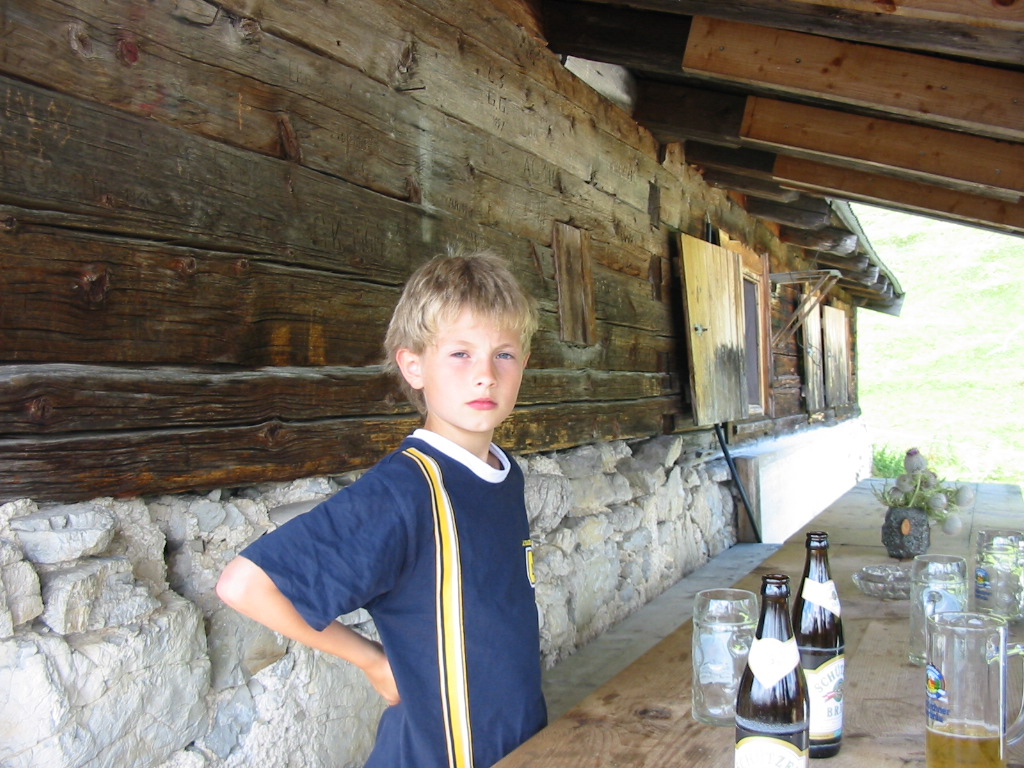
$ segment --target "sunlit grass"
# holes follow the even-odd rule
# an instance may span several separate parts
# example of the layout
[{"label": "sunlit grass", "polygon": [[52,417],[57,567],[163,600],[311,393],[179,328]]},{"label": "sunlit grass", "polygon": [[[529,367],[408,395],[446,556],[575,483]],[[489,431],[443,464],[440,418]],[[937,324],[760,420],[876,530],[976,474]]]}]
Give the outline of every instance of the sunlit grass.
[{"label": "sunlit grass", "polygon": [[877,454],[902,461],[902,455],[909,447],[921,448],[938,474],[948,480],[1024,483],[1024,289],[1024,239],[864,206],[854,208],[880,259],[894,272],[907,296],[899,318],[863,309],[857,312],[859,400]]}]

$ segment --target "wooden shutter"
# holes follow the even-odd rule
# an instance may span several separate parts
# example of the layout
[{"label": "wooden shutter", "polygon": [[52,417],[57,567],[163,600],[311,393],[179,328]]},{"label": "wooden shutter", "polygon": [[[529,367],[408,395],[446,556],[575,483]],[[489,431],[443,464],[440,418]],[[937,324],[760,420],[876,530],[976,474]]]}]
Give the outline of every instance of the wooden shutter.
[{"label": "wooden shutter", "polygon": [[556,221],[553,230],[553,248],[556,270],[561,340],[587,346],[596,344],[596,313],[590,249],[590,233]]},{"label": "wooden shutter", "polygon": [[822,331],[820,306],[815,305],[807,314],[802,325],[803,337],[804,382],[806,407],[809,413],[816,413],[825,410],[824,369]]},{"label": "wooden shutter", "polygon": [[849,403],[849,361],[847,340],[848,336],[846,314],[840,309],[829,306],[823,306],[822,311],[825,363],[825,389],[826,403],[830,407]]},{"label": "wooden shutter", "polygon": [[692,398],[695,422],[699,425],[711,425],[744,418],[748,415],[745,364],[743,299],[739,254],[687,235],[681,235],[681,248],[683,271],[685,319],[688,332]]}]

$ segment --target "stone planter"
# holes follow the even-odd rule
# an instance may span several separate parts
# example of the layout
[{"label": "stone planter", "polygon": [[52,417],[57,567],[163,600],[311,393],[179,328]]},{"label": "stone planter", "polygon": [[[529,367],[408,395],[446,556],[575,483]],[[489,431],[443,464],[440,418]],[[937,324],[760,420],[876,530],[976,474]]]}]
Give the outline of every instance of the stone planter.
[{"label": "stone planter", "polygon": [[928,515],[921,508],[888,507],[881,533],[881,541],[885,546],[890,557],[901,559],[908,559],[920,554],[926,553],[930,545],[930,528]]}]

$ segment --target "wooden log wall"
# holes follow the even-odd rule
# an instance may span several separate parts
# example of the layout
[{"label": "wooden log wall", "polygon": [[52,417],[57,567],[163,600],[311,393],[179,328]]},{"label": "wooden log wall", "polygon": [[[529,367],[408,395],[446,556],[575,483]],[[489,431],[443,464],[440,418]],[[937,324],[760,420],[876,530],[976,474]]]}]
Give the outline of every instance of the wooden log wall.
[{"label": "wooden log wall", "polygon": [[[491,248],[506,256],[541,306],[542,318],[519,408],[498,437],[514,451],[547,450],[687,428],[688,418],[670,246],[673,232],[701,233],[706,215],[749,243],[784,260],[790,251],[733,200],[703,184],[676,146],[662,147],[627,115],[568,72],[545,46],[527,3],[514,0],[278,0],[4,0],[0,13],[0,502],[22,497],[61,500],[199,490],[369,467],[419,421],[382,373],[380,340],[403,281],[414,268],[449,245]],[[562,342],[552,236],[556,222],[587,231],[594,287],[595,343]]]}]

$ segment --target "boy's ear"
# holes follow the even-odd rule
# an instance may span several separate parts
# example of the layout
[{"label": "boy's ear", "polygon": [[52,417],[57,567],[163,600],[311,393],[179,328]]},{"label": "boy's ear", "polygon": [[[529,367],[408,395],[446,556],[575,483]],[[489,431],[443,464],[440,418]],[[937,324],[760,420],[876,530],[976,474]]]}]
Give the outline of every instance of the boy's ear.
[{"label": "boy's ear", "polygon": [[421,360],[420,356],[406,348],[402,348],[396,351],[396,362],[406,382],[414,389],[423,389],[423,380]]}]

